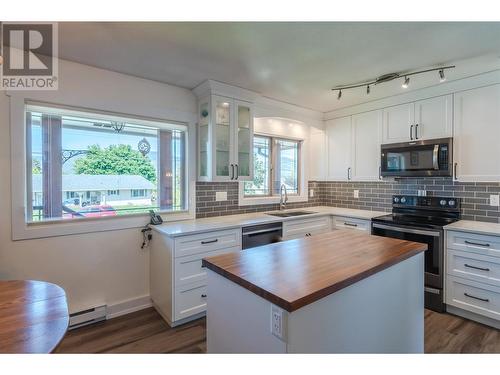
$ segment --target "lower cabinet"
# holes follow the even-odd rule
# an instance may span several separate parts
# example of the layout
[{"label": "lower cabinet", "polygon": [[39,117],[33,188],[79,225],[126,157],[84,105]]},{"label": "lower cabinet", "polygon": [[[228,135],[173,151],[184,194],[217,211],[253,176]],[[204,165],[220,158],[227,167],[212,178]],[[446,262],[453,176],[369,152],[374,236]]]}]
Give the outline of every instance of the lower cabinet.
[{"label": "lower cabinet", "polygon": [[316,217],[305,219],[300,219],[289,221],[285,221],[283,224],[283,240],[288,240],[301,238],[308,237],[319,234],[324,233],[331,231],[332,226],[331,223],[331,216],[323,216],[321,217]]},{"label": "lower cabinet", "polygon": [[241,229],[232,229],[171,238],[158,232],[153,235],[150,254],[150,284],[151,296],[154,306],[170,326],[175,326],[197,318],[205,313],[207,296],[206,287],[206,270],[201,266],[203,258],[241,250]]},{"label": "lower cabinet", "polygon": [[333,220],[333,225],[334,229],[348,229],[364,231],[368,234],[370,234],[371,228],[371,220],[356,219],[354,218],[339,216],[334,216],[332,220]]},{"label": "lower cabinet", "polygon": [[457,231],[447,231],[446,240],[446,264],[445,299],[449,311],[496,327],[500,326],[500,236],[469,233]]}]

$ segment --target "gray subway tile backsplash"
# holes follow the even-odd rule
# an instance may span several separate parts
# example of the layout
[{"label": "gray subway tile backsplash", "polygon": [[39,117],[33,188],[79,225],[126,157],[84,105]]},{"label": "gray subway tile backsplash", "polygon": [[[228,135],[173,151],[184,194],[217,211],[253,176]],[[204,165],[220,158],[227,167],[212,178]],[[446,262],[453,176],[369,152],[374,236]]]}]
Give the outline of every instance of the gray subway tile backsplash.
[{"label": "gray subway tile backsplash", "polygon": [[[489,195],[500,193],[500,182],[484,183],[465,183],[455,181],[451,178],[400,178],[383,181],[367,182],[353,182],[313,181],[309,182],[309,189],[314,189],[315,195],[306,203],[288,203],[286,208],[303,208],[321,205],[390,212],[392,202],[392,195],[399,194],[417,195],[417,190],[426,190],[428,196],[460,197],[462,201],[462,219],[500,223],[500,208],[489,206]],[[238,182],[219,183],[198,182],[196,198],[197,202],[197,218],[235,214],[268,211],[280,209],[278,204],[243,206],[238,206]],[[228,195],[228,201],[215,202],[215,191],[226,191]],[[359,190],[359,198],[354,198],[353,190]]]}]

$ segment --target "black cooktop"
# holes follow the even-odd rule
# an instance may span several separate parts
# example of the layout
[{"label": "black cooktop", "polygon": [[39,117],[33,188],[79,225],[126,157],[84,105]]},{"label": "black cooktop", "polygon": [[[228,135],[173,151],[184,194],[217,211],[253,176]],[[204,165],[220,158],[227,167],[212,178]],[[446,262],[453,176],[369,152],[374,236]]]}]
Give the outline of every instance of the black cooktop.
[{"label": "black cooktop", "polygon": [[412,226],[430,228],[441,228],[460,219],[460,198],[434,197],[426,197],[402,195],[395,195],[392,199],[392,213],[390,214],[373,218],[372,221],[392,225]]},{"label": "black cooktop", "polygon": [[460,219],[457,218],[414,215],[402,214],[398,213],[394,213],[386,215],[373,218],[372,221],[375,222],[390,224],[412,226],[430,228],[437,228],[439,229],[446,225],[450,224]]}]

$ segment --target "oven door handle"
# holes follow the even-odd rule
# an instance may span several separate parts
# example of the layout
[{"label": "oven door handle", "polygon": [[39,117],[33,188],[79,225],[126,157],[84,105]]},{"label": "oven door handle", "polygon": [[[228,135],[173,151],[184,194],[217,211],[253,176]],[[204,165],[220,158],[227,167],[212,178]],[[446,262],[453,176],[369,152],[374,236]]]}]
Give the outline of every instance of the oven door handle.
[{"label": "oven door handle", "polygon": [[374,228],[384,229],[399,232],[415,234],[426,235],[436,237],[440,237],[440,232],[433,231],[429,231],[416,229],[399,227],[387,225],[380,224],[376,223],[371,223]]},{"label": "oven door handle", "polygon": [[433,155],[433,166],[434,170],[439,170],[438,155],[439,150],[439,146],[437,143],[435,146],[434,144]]}]

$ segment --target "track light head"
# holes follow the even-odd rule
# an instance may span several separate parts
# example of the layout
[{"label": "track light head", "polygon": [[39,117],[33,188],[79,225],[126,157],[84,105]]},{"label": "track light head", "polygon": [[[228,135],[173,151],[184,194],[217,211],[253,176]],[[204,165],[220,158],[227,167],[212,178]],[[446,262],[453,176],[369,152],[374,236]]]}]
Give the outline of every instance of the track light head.
[{"label": "track light head", "polygon": [[367,85],[367,90],[366,91],[367,95],[370,94],[370,85]]},{"label": "track light head", "polygon": [[338,93],[337,99],[340,100],[342,95],[342,90],[339,90]]},{"label": "track light head", "polygon": [[447,80],[446,79],[444,72],[444,69],[440,69],[442,70],[439,70],[439,74],[440,80],[441,83]]},{"label": "track light head", "polygon": [[404,89],[408,88],[409,84],[410,78],[405,76],[405,79],[403,85],[402,83],[402,88],[406,88]]}]

